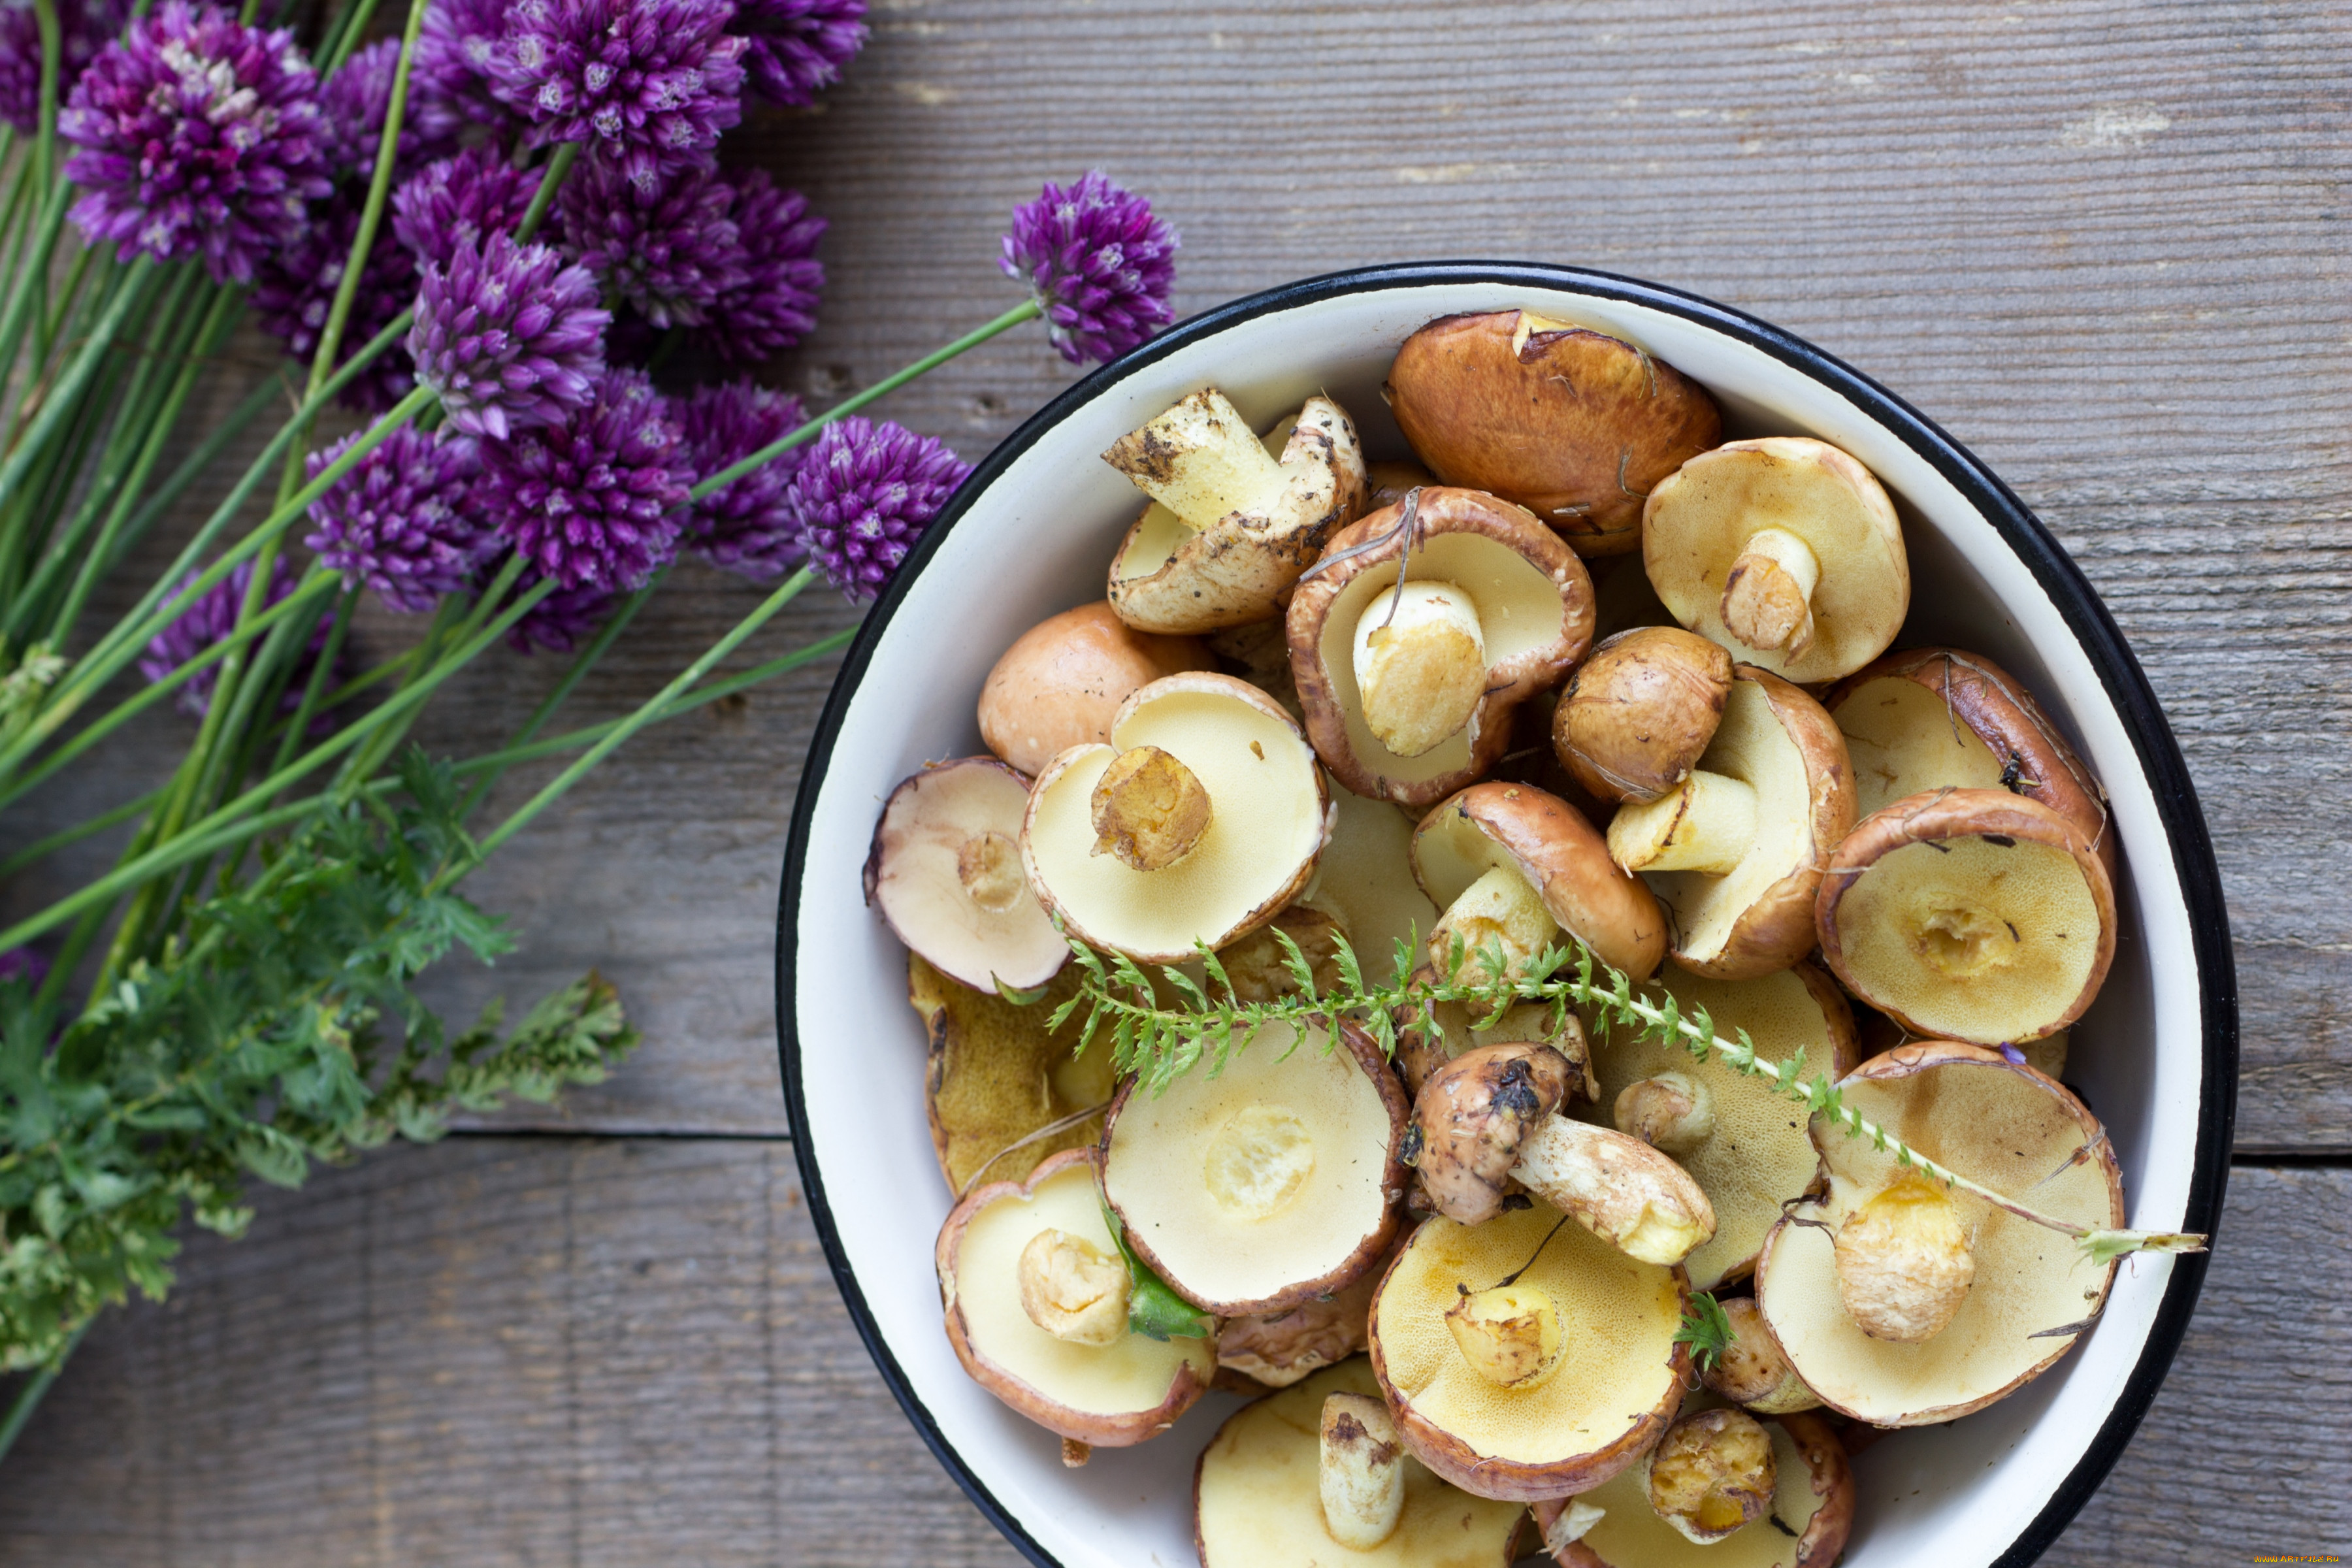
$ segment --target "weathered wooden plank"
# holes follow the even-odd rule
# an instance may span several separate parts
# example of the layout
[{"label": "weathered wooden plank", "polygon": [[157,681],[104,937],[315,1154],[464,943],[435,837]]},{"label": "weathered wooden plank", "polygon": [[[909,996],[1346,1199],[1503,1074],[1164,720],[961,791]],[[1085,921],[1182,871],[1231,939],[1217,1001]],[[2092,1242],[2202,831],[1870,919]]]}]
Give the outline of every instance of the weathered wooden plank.
[{"label": "weathered wooden plank", "polygon": [[[0,1558],[16,1564],[482,1564],[558,1562],[1009,1564],[1016,1561],[929,1458],[871,1371],[834,1291],[782,1142],[470,1137],[379,1156],[297,1194],[270,1194],[247,1241],[192,1244],[173,1303],[111,1317],[96,1331],[0,1474]],[[2048,1561],[2079,1568],[2340,1549],[2352,1536],[2352,1503],[2340,1481],[2352,1386],[2338,1350],[2352,1323],[2352,1171],[2241,1169],[2202,1310],[2154,1411],[2108,1485]]]}]

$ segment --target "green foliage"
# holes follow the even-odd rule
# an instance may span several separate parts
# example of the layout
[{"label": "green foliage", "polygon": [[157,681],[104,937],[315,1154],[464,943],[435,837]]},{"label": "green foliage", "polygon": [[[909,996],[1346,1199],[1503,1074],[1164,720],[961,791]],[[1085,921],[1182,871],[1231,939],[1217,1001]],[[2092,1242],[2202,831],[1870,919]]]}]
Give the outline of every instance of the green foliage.
[{"label": "green foliage", "polygon": [[541,1002],[509,1032],[496,1007],[452,1040],[410,987],[417,973],[455,949],[489,961],[510,945],[499,921],[441,885],[444,871],[472,860],[450,772],[411,750],[399,764],[405,802],[331,805],[263,853],[259,868],[189,909],[158,962],[138,961],[79,1017],[63,1024],[21,984],[0,987],[0,1367],[52,1365],[73,1333],[105,1304],[165,1294],[182,1214],[225,1236],[245,1228],[248,1180],[297,1186],[316,1162],[339,1162],[394,1137],[436,1139],[453,1110],[485,1110],[509,1095],[544,1100],[566,1084],[593,1082],[636,1042],[612,987],[593,973]]},{"label": "green foliage", "polygon": [[1174,1338],[1206,1338],[1215,1332],[1215,1321],[1183,1300],[1134,1253],[1126,1237],[1123,1225],[1117,1212],[1105,1201],[1101,1205],[1104,1219],[1129,1276],[1129,1330],[1162,1342]]},{"label": "green foliage", "polygon": [[1691,1346],[1693,1366],[1702,1374],[1711,1372],[1733,1342],[1734,1332],[1727,1313],[1715,1297],[1708,1292],[1693,1292],[1682,1321],[1674,1336],[1674,1342]]}]

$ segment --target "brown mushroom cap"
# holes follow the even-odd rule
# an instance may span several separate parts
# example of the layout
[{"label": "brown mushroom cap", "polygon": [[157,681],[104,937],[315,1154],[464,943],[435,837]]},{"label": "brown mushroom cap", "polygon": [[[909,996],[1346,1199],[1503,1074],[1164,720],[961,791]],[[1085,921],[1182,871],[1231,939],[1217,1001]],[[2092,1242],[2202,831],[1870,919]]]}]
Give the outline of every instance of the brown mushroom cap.
[{"label": "brown mushroom cap", "polygon": [[872,838],[864,871],[865,897],[902,941],[955,980],[991,992],[997,981],[1022,990],[1045,983],[1066,963],[1068,949],[1026,884],[1017,851],[1030,781],[991,757],[975,757],[935,764],[898,784],[887,801]]},{"label": "brown mushroom cap", "polygon": [[2104,792],[2094,775],[2021,683],[1982,656],[1942,647],[1889,653],[1843,681],[1822,700],[1846,736],[1854,771],[1858,814],[1868,816],[1896,799],[1945,787],[2005,789],[2058,811],[2097,847],[2112,873],[2116,859]]},{"label": "brown mushroom cap", "polygon": [[1073,1053],[1083,1028],[1077,1020],[1066,1021],[1060,1032],[1046,1029],[1053,1009],[1076,994],[1081,975],[1073,968],[1054,978],[1037,1004],[1018,1007],[992,992],[979,992],[943,976],[918,953],[908,954],[908,1001],[924,1022],[928,1041],[925,1101],[934,1148],[951,1193],[960,1195],[985,1177],[1003,1179],[1031,1170],[1054,1152],[1095,1144],[1113,1088],[1108,1052],[1098,1046],[1080,1057]]},{"label": "brown mushroom cap", "polygon": [[1336,1050],[1319,1026],[1301,1033],[1286,1024],[1267,1024],[1217,1072],[1188,1071],[1160,1092],[1138,1093],[1131,1079],[1114,1100],[1104,1137],[1104,1190],[1138,1256],[1183,1298],[1220,1317],[1270,1313],[1342,1289],[1373,1267],[1394,1237],[1406,1173],[1401,1159],[1408,1107],[1377,1046],[1350,1022],[1341,1026]]},{"label": "brown mushroom cap", "polygon": [[[1286,618],[1293,670],[1309,735],[1326,763],[1347,789],[1420,808],[1490,770],[1508,744],[1510,711],[1527,697],[1557,682],[1589,647],[1593,616],[1591,580],[1581,563],[1525,510],[1479,492],[1439,487],[1418,491],[1411,530],[1402,529],[1404,503],[1370,514],[1333,536],[1322,560],[1299,582]],[[1406,565],[1408,583],[1448,582],[1470,595],[1481,622],[1489,669],[1485,691],[1464,729],[1419,756],[1399,757],[1374,737],[1364,718],[1352,660],[1357,625],[1393,587],[1409,533],[1414,546]]]},{"label": "brown mushroom cap", "polygon": [[1615,554],[1639,546],[1643,497],[1686,459],[1716,444],[1720,435],[1720,415],[1706,390],[1664,363],[1618,338],[1518,310],[1451,316],[1432,321],[1405,340],[1391,369],[1386,392],[1393,416],[1412,448],[1445,483],[1485,490],[1528,508],[1585,556]]},{"label": "brown mushroom cap", "polygon": [[1129,1447],[1165,1431],[1208,1388],[1213,1371],[1213,1342],[1208,1338],[1157,1341],[1131,1332],[1103,1347],[1064,1341],[1034,1325],[1023,1307],[1018,1279],[1019,1258],[1029,1241],[1048,1228],[1059,1229],[1111,1254],[1114,1246],[1098,1201],[1093,1149],[1063,1151],[1040,1164],[1025,1182],[1002,1182],[977,1188],[955,1205],[940,1233],[934,1254],[950,1343],[970,1376],[1010,1407],[1066,1438],[1098,1447]]},{"label": "brown mushroom cap", "polygon": [[1732,679],[1732,659],[1721,646],[1688,632],[1668,627],[1643,627],[1619,634],[1598,646],[1570,679],[1556,710],[1551,740],[1559,760],[1582,787],[1602,801],[1654,800],[1684,780],[1706,749],[1720,721]]},{"label": "brown mushroom cap", "polygon": [[1736,778],[1757,792],[1757,837],[1735,870],[1720,875],[1692,871],[1648,872],[1644,879],[1672,914],[1675,934],[1670,954],[1676,965],[1717,980],[1750,978],[1788,967],[1811,951],[1815,942],[1811,913],[1826,859],[1854,823],[1853,796],[1843,738],[1824,709],[1795,686],[1752,665],[1737,665],[1723,718],[1698,769]]},{"label": "brown mushroom cap", "polygon": [[[2101,1311],[2116,1266],[2092,1264],[2068,1237],[1955,1189],[1950,1195],[1973,1231],[1974,1283],[1948,1325],[1917,1343],[1870,1338],[1847,1315],[1837,1284],[1833,1237],[1847,1216],[1903,1174],[1895,1156],[1817,1120],[1812,1132],[1830,1180],[1825,1195],[1794,1207],[1769,1237],[1757,1269],[1758,1300],[1771,1331],[1799,1374],[1828,1406],[1881,1426],[1938,1424],[1971,1413],[2013,1392],[2058,1361]],[[2098,1122],[2071,1091],[1995,1051],[1948,1041],[1928,1041],[1875,1057],[1840,1085],[1847,1108],[1896,1133],[1921,1154],[2000,1192],[2027,1197],[2037,1212],[2074,1225],[2111,1229],[2126,1223],[2122,1187],[2114,1154]]]},{"label": "brown mushroom cap", "polygon": [[1666,926],[1649,888],[1614,865],[1601,835],[1571,807],[1532,786],[1492,783],[1470,786],[1431,810],[1413,836],[1413,874],[1442,912],[1489,868],[1512,868],[1537,889],[1552,918],[1591,947],[1601,960],[1639,980],[1653,973],[1665,948]]},{"label": "brown mushroom cap", "polygon": [[1437,477],[1420,463],[1409,461],[1385,461],[1368,464],[1366,511],[1377,510],[1401,502],[1409,490],[1438,484]]},{"label": "brown mushroom cap", "polygon": [[[1473,1226],[1434,1217],[1419,1227],[1381,1281],[1371,1312],[1371,1355],[1385,1396],[1409,1449],[1435,1473],[1478,1495],[1525,1500],[1584,1491],[1634,1463],[1676,1414],[1689,1367],[1687,1348],[1674,1342],[1688,1300],[1681,1269],[1636,1261],[1539,1201]],[[1517,1270],[1520,1283],[1546,1292],[1557,1312],[1562,1342],[1559,1373],[1538,1384],[1505,1388],[1470,1366],[1444,1321],[1463,1285],[1484,1290]]]},{"label": "brown mushroom cap", "polygon": [[[1535,1503],[1538,1528],[1549,1531],[1558,1515],[1578,1501],[1602,1510],[1601,1519],[1553,1556],[1561,1568],[1827,1568],[1837,1561],[1852,1528],[1856,1489],[1845,1453],[1835,1431],[1818,1416],[1791,1413],[1763,1423],[1773,1442],[1778,1477],[1770,1514],[1706,1547],[1693,1543],[1658,1518],[1644,1494],[1640,1468],[1631,1468],[1579,1498]],[[1693,1394],[1687,1408],[1701,1410],[1714,1402]]]},{"label": "brown mushroom cap", "polygon": [[1711,1392],[1759,1415],[1788,1415],[1820,1407],[1821,1400],[1802,1384],[1772,1334],[1752,1296],[1737,1296],[1720,1302],[1733,1336],[1712,1365],[1701,1371],[1702,1384]]},{"label": "brown mushroom cap", "polygon": [[1059,752],[1074,745],[1108,742],[1113,717],[1131,692],[1169,674],[1215,668],[1209,652],[1194,638],[1139,632],[1120,620],[1108,604],[1097,602],[1055,615],[1022,635],[1001,657],[984,682],[978,710],[980,731],[992,752],[1033,778]]},{"label": "brown mushroom cap", "polygon": [[1549,1047],[1517,1041],[1475,1047],[1433,1070],[1413,1102],[1413,1137],[1406,1147],[1438,1212],[1465,1224],[1480,1224],[1500,1213],[1513,1167],[1528,1132],[1557,1110],[1575,1078],[1570,1063]]},{"label": "brown mushroom cap", "polygon": [[2072,1026],[2095,997],[2112,962],[2116,939],[2115,893],[2104,862],[2076,826],[2049,807],[2001,790],[1955,789],[1911,796],[1883,808],[1855,826],[1830,857],[1815,905],[1823,959],[1851,991],[1916,1036],[1996,1045],[2032,1040]]}]

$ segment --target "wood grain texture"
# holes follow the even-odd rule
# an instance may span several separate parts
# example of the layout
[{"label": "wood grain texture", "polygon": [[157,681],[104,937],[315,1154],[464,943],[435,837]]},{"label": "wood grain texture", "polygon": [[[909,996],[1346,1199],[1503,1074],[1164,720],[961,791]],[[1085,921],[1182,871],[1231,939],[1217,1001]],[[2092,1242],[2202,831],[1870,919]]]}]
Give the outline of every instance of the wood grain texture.
[{"label": "wood grain texture", "polygon": [[[108,1319],[27,1430],[0,1489],[0,1561],[89,1568],[336,1563],[350,1568],[524,1563],[789,1563],[806,1568],[911,1563],[1006,1568],[1019,1561],[933,1464],[877,1380],[840,1306],[781,1142],[467,1137],[428,1151],[397,1151],[265,1202],[249,1239],[192,1245],[173,1302]],[[2046,1560],[2067,1568],[2120,1568],[2340,1549],[2352,1536],[2341,1449],[2352,1384],[2338,1352],[2352,1325],[2352,1172],[2241,1170],[2200,1313],[2168,1383],[2110,1482]]]}]

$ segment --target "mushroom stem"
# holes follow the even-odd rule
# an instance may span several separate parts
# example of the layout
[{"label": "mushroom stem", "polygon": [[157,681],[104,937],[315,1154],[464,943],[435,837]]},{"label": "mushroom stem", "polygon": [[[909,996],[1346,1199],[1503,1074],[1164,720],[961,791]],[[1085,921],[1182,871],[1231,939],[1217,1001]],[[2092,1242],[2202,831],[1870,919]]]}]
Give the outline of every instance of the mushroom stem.
[{"label": "mushroom stem", "polygon": [[1000,831],[990,830],[965,839],[957,851],[957,871],[960,883],[973,904],[988,913],[1002,914],[1013,909],[1028,890],[1014,840]]},{"label": "mushroom stem", "polygon": [[1841,1301],[1857,1327],[1873,1338],[1904,1343],[1923,1342],[1945,1330],[1965,1302],[1976,1271],[1967,1223],[1948,1194],[1915,1173],[1906,1173],[1858,1208],[1837,1230],[1834,1251],[1835,1278]]},{"label": "mushroom stem", "polygon": [[1810,601],[1821,575],[1818,559],[1803,539],[1787,530],[1766,528],[1752,535],[1727,575],[1720,613],[1727,629],[1745,646],[1760,653],[1784,649],[1792,657],[1802,653],[1813,641],[1814,625]]},{"label": "mushroom stem", "polygon": [[1508,1173],[1529,1191],[1637,1260],[1665,1266],[1677,1264],[1715,1235],[1716,1220],[1710,1202],[1695,1180],[1670,1158],[1646,1143],[1618,1131],[1573,1121],[1554,1113],[1528,1132]]},{"label": "mushroom stem", "polygon": [[1653,1509],[1662,1521],[1696,1544],[1712,1544],[1762,1516],[1771,1507],[1777,1484],[1777,1462],[1769,1437],[1755,1418],[1739,1410],[1714,1409],[1684,1415],[1671,1426],[1647,1461],[1647,1491]]},{"label": "mushroom stem", "polygon": [[1611,858],[1627,871],[1691,871],[1727,874],[1739,864],[1754,842],[1758,820],[1755,789],[1738,779],[1697,769],[1681,784],[1652,802],[1624,804],[1612,818],[1606,837]]},{"label": "mushroom stem", "polygon": [[1541,894],[1517,870],[1500,866],[1490,868],[1457,897],[1432,929],[1426,946],[1432,963],[1439,974],[1452,974],[1452,944],[1458,934],[1466,955],[1456,982],[1466,985],[1491,983],[1505,977],[1486,975],[1483,957],[1492,946],[1501,947],[1507,974],[1516,974],[1556,941],[1561,930],[1542,901]]},{"label": "mushroom stem", "polygon": [[1020,1299],[1024,1312],[1037,1328],[1066,1342],[1100,1347],[1115,1343],[1127,1333],[1130,1277],[1122,1261],[1101,1251],[1087,1239],[1050,1226],[1033,1237],[1022,1251],[1017,1265]]},{"label": "mushroom stem", "polygon": [[1097,783],[1090,799],[1091,822],[1097,835],[1094,855],[1110,854],[1133,869],[1146,873],[1172,866],[1193,849],[1206,833],[1213,816],[1210,797],[1197,775],[1180,760],[1157,747],[1143,745],[1118,753]]},{"label": "mushroom stem", "polygon": [[1207,530],[1232,512],[1255,510],[1285,481],[1282,467],[1227,398],[1214,388],[1193,393],[1137,431],[1122,438],[1103,455],[1107,460],[1195,531]]},{"label": "mushroom stem", "polygon": [[1571,1497],[1556,1505],[1539,1504],[1538,1508],[1556,1506],[1560,1510],[1542,1530],[1542,1545],[1545,1552],[1557,1558],[1572,1543],[1581,1540],[1605,1515],[1606,1510],[1580,1498]]},{"label": "mushroom stem", "polygon": [[1513,1283],[1479,1290],[1464,1290],[1444,1314],[1447,1327],[1466,1362],[1486,1379],[1502,1387],[1529,1390],[1547,1382],[1561,1364],[1563,1346],[1558,1310],[1548,1292],[1532,1284]]},{"label": "mushroom stem", "polygon": [[1380,1397],[1336,1392],[1327,1397],[1320,1416],[1318,1486],[1327,1531],[1337,1543],[1353,1552],[1370,1551],[1390,1537],[1398,1527],[1404,1499],[1404,1451],[1393,1419]]},{"label": "mushroom stem", "polygon": [[1352,637],[1353,668],[1366,723],[1381,745],[1398,757],[1416,757],[1430,752],[1468,725],[1486,688],[1488,670],[1483,627],[1472,595],[1451,583],[1414,580],[1395,592],[1378,595],[1360,616]]},{"label": "mushroom stem", "polygon": [[1613,1120],[1619,1131],[1675,1157],[1690,1154],[1712,1135],[1715,1124],[1711,1093],[1706,1084],[1683,1072],[1670,1070],[1629,1085],[1618,1095],[1613,1107]]}]

